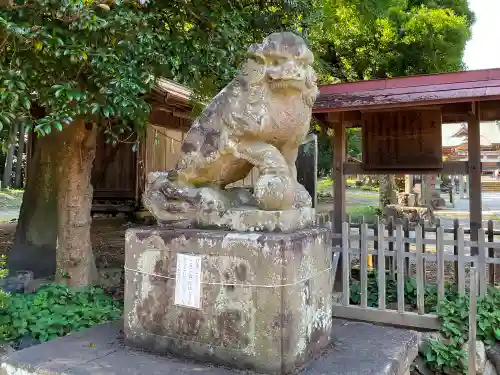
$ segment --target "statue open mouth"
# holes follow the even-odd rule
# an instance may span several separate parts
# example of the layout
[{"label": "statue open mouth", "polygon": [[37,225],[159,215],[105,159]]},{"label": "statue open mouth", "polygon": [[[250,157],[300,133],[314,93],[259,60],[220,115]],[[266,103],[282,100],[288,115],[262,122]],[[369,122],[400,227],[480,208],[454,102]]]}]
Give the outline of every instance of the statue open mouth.
[{"label": "statue open mouth", "polygon": [[284,78],[274,79],[270,77],[268,78],[269,85],[272,90],[293,89],[301,90],[304,89],[305,83],[303,79],[299,78]]}]

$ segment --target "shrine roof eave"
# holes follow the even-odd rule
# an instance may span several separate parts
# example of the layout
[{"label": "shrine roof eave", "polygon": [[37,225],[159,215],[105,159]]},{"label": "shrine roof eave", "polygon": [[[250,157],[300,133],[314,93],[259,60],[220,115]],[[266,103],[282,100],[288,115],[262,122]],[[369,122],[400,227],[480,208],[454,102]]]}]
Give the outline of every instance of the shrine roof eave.
[{"label": "shrine roof eave", "polygon": [[343,112],[348,111],[437,105],[475,101],[500,100],[500,69],[491,69],[487,70],[480,70],[394,78],[325,85],[320,86],[320,94],[313,109],[313,113]]}]

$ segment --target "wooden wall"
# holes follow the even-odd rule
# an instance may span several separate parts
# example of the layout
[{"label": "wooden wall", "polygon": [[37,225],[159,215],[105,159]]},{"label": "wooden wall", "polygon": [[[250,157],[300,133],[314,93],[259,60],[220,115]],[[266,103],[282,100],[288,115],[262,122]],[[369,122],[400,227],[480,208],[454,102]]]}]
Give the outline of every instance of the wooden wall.
[{"label": "wooden wall", "polygon": [[185,130],[163,128],[163,127],[152,125],[148,125],[147,134],[145,144],[145,161],[144,166],[146,174],[157,171],[163,171],[174,168],[176,164],[180,150],[182,142],[186,134]]},{"label": "wooden wall", "polygon": [[136,136],[132,136],[124,142],[120,142],[115,145],[111,143],[106,143],[104,134],[100,133],[98,136],[96,152],[91,180],[94,190],[94,199],[135,199],[136,195],[136,183],[137,153],[133,151],[133,143]]}]

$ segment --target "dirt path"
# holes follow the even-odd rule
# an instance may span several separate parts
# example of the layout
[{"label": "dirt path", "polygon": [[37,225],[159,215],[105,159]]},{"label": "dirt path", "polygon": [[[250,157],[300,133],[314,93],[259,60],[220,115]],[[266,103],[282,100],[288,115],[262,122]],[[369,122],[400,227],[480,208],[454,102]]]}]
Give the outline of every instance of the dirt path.
[{"label": "dirt path", "polygon": [[[122,218],[94,218],[92,223],[91,232],[91,238],[98,268],[119,268],[123,267],[124,261],[124,233],[126,229],[133,225]],[[0,254],[7,254],[14,238],[16,226],[16,222],[5,222],[0,224]]]}]

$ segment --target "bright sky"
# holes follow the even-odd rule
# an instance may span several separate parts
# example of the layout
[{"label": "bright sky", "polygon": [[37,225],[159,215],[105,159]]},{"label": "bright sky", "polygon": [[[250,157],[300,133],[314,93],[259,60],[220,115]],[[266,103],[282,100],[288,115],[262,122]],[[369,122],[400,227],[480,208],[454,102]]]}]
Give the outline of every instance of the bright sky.
[{"label": "bright sky", "polygon": [[499,38],[500,6],[500,0],[468,0],[470,5],[476,16],[476,22],[473,27],[472,32],[472,39],[468,42],[465,52],[464,60],[469,70],[496,68],[500,68],[500,47]]}]

